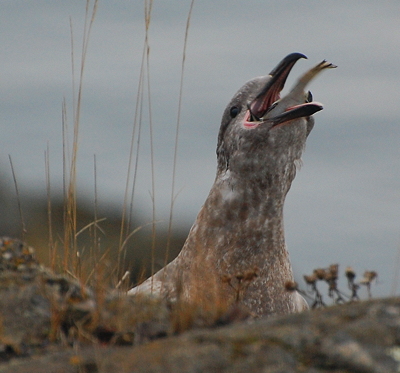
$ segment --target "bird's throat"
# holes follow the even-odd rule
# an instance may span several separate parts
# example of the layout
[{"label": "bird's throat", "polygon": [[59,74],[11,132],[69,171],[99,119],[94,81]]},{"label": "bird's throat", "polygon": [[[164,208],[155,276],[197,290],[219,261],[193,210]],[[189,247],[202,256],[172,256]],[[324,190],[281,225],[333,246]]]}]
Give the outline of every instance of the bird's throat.
[{"label": "bird's throat", "polygon": [[230,177],[224,180],[217,179],[196,221],[197,228],[206,247],[218,248],[217,252],[222,256],[233,255],[232,261],[240,262],[239,257],[242,256],[247,262],[253,257],[275,255],[281,251],[284,246],[283,217],[283,208],[286,191],[280,190],[276,185],[272,184],[266,189],[261,184],[257,187],[248,185],[244,182],[234,182]]}]

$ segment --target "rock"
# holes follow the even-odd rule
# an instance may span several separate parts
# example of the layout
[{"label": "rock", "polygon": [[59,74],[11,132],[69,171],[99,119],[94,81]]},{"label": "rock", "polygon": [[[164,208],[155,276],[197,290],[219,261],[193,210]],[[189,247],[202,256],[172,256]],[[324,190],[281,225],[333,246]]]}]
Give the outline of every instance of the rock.
[{"label": "rock", "polygon": [[0,372],[67,372],[138,372],[142,373],[171,372],[256,372],[314,372],[342,372],[398,372],[400,360],[400,299],[383,299],[332,307],[322,310],[310,311],[294,315],[249,321],[215,329],[192,330],[176,337],[171,337],[151,342],[137,347],[91,346],[76,350],[68,349],[47,354],[36,359],[26,358],[16,359],[7,366],[1,366]]},{"label": "rock", "polygon": [[[0,372],[104,373],[109,372],[135,373],[246,372],[274,373],[283,372],[339,373],[350,372],[400,372],[400,299],[395,298],[358,302],[285,316],[241,321],[247,316],[241,309],[234,309],[216,320],[206,323],[202,318],[200,323],[194,312],[191,320],[184,322],[177,320],[183,311],[182,306],[175,309],[159,299],[150,297],[136,298],[113,292],[107,293],[101,304],[91,290],[83,287],[75,281],[55,274],[36,263],[32,249],[24,264],[21,255],[27,255],[21,243],[0,240],[0,245],[17,248],[6,253],[5,259],[11,263],[0,263],[0,312],[1,316],[0,345]],[[189,326],[196,329],[185,331]],[[189,317],[186,309],[184,317]]]}]

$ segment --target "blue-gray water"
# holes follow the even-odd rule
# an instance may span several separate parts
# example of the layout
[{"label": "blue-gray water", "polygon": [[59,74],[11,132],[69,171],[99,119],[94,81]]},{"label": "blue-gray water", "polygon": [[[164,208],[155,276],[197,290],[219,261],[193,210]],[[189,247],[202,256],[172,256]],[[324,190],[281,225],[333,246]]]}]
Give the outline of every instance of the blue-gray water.
[{"label": "blue-gray water", "polygon": [[[301,73],[324,58],[340,66],[335,70],[324,72],[310,87],[316,100],[324,103],[325,110],[316,114],[316,125],[308,140],[303,166],[289,192],[285,210],[285,226],[288,246],[297,274],[308,273],[315,267],[337,262],[343,266],[352,265],[360,275],[366,269],[376,269],[381,277],[375,291],[382,295],[391,293],[400,241],[400,122],[399,117],[400,1],[365,2],[219,1],[204,0],[195,2],[190,27],[186,60],[183,103],[176,181],[175,224],[192,222],[206,197],[215,175],[215,145],[221,115],[225,106],[237,89],[250,78],[268,73],[283,56],[296,51],[306,54],[310,59],[298,61],[287,82],[287,89]],[[68,124],[72,128],[71,46],[69,16],[73,25],[76,62],[80,57],[85,1],[16,1],[2,1],[0,16],[1,73],[0,84],[0,124],[1,128],[0,169],[9,183],[12,179],[7,157],[11,155],[21,188],[45,193],[44,152],[49,142],[52,186],[62,186],[62,141],[61,106],[64,96],[68,107]],[[89,44],[84,81],[78,164],[78,184],[81,195],[93,196],[93,154],[97,157],[98,198],[105,203],[122,205],[144,34],[144,7],[141,1],[100,1]],[[175,132],[182,53],[186,19],[190,1],[155,1],[150,26],[150,72],[154,131],[157,219],[168,220]],[[144,116],[136,202],[148,215],[151,211],[151,179],[148,122]]]}]

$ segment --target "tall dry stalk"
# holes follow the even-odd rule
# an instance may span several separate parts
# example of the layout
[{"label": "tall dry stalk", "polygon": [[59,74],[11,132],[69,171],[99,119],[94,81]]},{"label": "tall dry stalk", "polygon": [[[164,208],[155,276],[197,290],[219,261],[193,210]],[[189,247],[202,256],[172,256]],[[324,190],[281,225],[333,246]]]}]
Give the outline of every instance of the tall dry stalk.
[{"label": "tall dry stalk", "polygon": [[[70,161],[66,151],[70,148],[64,145],[63,161],[64,173],[64,252],[63,267],[64,271],[69,272],[75,275],[79,265],[79,253],[77,243],[77,204],[76,181],[76,172],[78,149],[79,131],[83,86],[83,79],[88,46],[90,34],[97,10],[98,1],[94,0],[93,4],[88,0],[86,2],[85,19],[82,45],[80,69],[78,84],[78,95],[75,99],[75,65],[72,22],[70,23],[71,35],[71,57],[73,85],[73,139],[71,157]],[[67,135],[67,126],[65,105],[63,105],[63,140],[66,141]]]},{"label": "tall dry stalk", "polygon": [[[152,236],[151,259],[151,275],[155,274],[155,255],[156,233],[156,207],[154,162],[153,123],[152,118],[151,95],[150,72],[149,63],[150,59],[149,30],[153,0],[145,0],[145,38],[143,48],[137,95],[133,128],[132,133],[124,200],[124,205],[122,215],[122,221],[120,235],[118,268],[116,272],[120,273],[122,263],[126,254],[126,245],[128,238],[132,236],[132,229],[131,225],[132,219],[135,188],[139,158],[139,150],[141,135],[144,95],[144,88],[146,84],[149,115],[150,146],[151,158],[151,174],[152,182],[150,195],[152,203]],[[171,241],[174,202],[176,195],[175,186],[180,120],[183,92],[184,71],[189,27],[194,1],[192,0],[190,6],[186,26],[183,51],[181,71],[179,100],[178,105],[178,114],[175,137],[172,183],[170,213],[169,220],[165,262],[167,262],[169,254]],[[128,194],[130,189],[129,214],[128,212]],[[130,188],[132,167],[133,173],[132,187]],[[133,168],[135,144],[136,148],[135,163]]]},{"label": "tall dry stalk", "polygon": [[173,161],[173,166],[172,181],[170,203],[170,212],[168,226],[167,244],[166,247],[165,261],[164,265],[168,264],[171,241],[172,232],[173,214],[174,205],[176,196],[175,187],[176,171],[178,150],[178,146],[180,125],[181,112],[183,92],[184,70],[185,66],[186,54],[187,43],[191,17],[192,12],[194,3],[194,0],[192,0],[190,6],[186,24],[184,43],[182,58],[180,85],[178,108],[177,120],[175,136],[174,156]]},{"label": "tall dry stalk", "polygon": [[23,241],[25,241],[25,237],[27,232],[24,218],[22,208],[20,195],[16,176],[12,160],[11,155],[9,155],[9,160],[13,178],[16,194],[20,218],[21,228],[21,236]]},{"label": "tall dry stalk", "polygon": [[44,156],[45,158],[45,170],[46,186],[47,202],[47,206],[48,224],[49,234],[48,239],[50,268],[55,272],[56,266],[56,247],[54,242],[53,233],[52,209],[51,200],[51,189],[50,174],[49,143],[47,143],[47,149]]},{"label": "tall dry stalk", "polygon": [[[146,56],[147,70],[147,88],[148,98],[149,120],[150,141],[151,159],[151,189],[152,211],[152,230],[151,261],[151,275],[153,275],[155,271],[154,267],[155,261],[155,255],[156,233],[156,213],[155,186],[154,158],[153,130],[151,103],[150,77],[149,54],[150,48],[147,41],[147,50]],[[149,15],[150,18],[150,12]],[[147,33],[146,36],[147,39]]]},{"label": "tall dry stalk", "polygon": [[[132,221],[134,201],[135,190],[139,161],[139,153],[140,147],[143,110],[145,75],[147,75],[148,104],[149,110],[150,132],[151,163],[152,183],[152,191],[151,191],[153,223],[152,224],[152,252],[154,252],[155,242],[155,187],[154,164],[153,131],[153,127],[151,109],[151,101],[149,65],[150,48],[148,35],[151,18],[151,13],[153,4],[153,0],[145,0],[144,16],[145,18],[145,38],[143,47],[141,64],[135,109],[135,113],[132,132],[129,156],[123,206],[118,257],[117,274],[120,275],[121,266],[126,256],[126,245],[127,241],[132,235]],[[131,182],[131,175],[133,167],[133,176]],[[134,160],[134,152],[135,154],[135,163]]]}]

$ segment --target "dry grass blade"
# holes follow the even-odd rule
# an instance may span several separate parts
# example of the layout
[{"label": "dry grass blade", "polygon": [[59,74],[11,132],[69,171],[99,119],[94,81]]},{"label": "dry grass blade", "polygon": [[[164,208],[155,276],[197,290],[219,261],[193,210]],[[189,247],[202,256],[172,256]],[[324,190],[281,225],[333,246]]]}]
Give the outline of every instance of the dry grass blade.
[{"label": "dry grass blade", "polygon": [[119,289],[122,284],[125,280],[129,279],[130,272],[128,271],[126,271],[119,282],[117,284],[115,288],[118,289]]},{"label": "dry grass blade", "polygon": [[47,204],[48,225],[49,233],[49,251],[50,267],[54,272],[56,265],[56,247],[54,243],[52,223],[52,216],[51,193],[50,171],[49,148],[49,143],[47,143],[47,149],[45,153],[45,170],[46,182]]},{"label": "dry grass blade", "polygon": [[192,11],[193,10],[194,0],[192,0],[190,6],[186,26],[182,59],[180,86],[178,108],[177,125],[176,123],[175,142],[173,164],[172,181],[170,203],[170,211],[168,227],[167,245],[166,248],[165,261],[164,266],[168,263],[169,258],[169,254],[171,242],[172,229],[173,215],[173,211],[175,199],[175,189],[176,169],[177,163],[178,145],[180,125],[181,111],[183,92],[184,71],[186,56],[186,52],[189,29]]},{"label": "dry grass blade", "polygon": [[11,155],[9,155],[9,160],[11,168],[14,184],[17,198],[18,208],[20,216],[21,226],[21,232],[22,240],[25,241],[25,236],[27,232],[22,210],[21,201],[18,185],[11,157]]},{"label": "dry grass blade", "polygon": [[106,220],[106,218],[99,218],[101,219],[97,219],[92,222],[89,223],[78,231],[77,233],[76,231],[76,237],[77,237],[81,234],[86,230],[93,226],[100,230],[103,234],[105,234],[102,230],[97,224],[98,223]]},{"label": "dry grass blade", "polygon": [[[130,238],[139,231],[143,228],[145,227],[153,224],[153,222],[136,227],[132,232],[130,232],[122,243],[120,248],[119,249],[119,253],[123,252],[126,248],[126,246]],[[158,223],[157,221],[154,223]]]},{"label": "dry grass blade", "polygon": [[[143,90],[146,61],[146,57],[148,63],[149,52],[148,37],[148,33],[151,17],[151,13],[153,1],[145,1],[145,38],[143,47],[141,64],[137,94],[135,109],[135,114],[132,132],[126,180],[120,233],[119,248],[119,254],[117,268],[117,273],[120,273],[121,263],[125,259],[126,253],[124,249],[127,238],[132,236],[128,233],[131,229],[131,224],[136,181],[137,177],[139,158],[139,153],[141,137],[142,118],[143,108]],[[132,187],[130,188],[132,167],[134,158],[135,142],[136,144],[136,151]],[[129,212],[127,211],[128,205],[128,197],[130,189]],[[151,153],[153,154],[153,149]]]},{"label": "dry grass blade", "polygon": [[[64,197],[65,201],[64,222],[64,259],[63,266],[65,271],[71,268],[77,268],[78,253],[77,242],[77,212],[76,189],[76,170],[78,149],[79,129],[80,117],[82,100],[83,82],[83,78],[88,45],[90,34],[97,10],[98,0],[94,1],[91,11],[90,10],[91,1],[87,0],[86,4],[85,21],[82,45],[82,51],[80,67],[80,71],[77,100],[75,104],[75,96],[73,105],[74,109],[74,117],[73,140],[71,158],[68,172],[66,169],[66,163],[64,165]],[[73,31],[71,22],[71,51],[73,82],[75,82],[74,58]],[[67,133],[64,128],[66,125],[66,117],[63,109],[63,134]],[[64,152],[63,159],[65,163],[67,158],[64,145]],[[75,83],[73,83],[73,90],[75,95]]]},{"label": "dry grass blade", "polygon": [[91,250],[92,251],[91,256],[95,261],[97,257],[98,257],[100,248],[99,242],[99,238],[97,236],[97,230],[99,229],[103,234],[104,235],[105,234],[98,225],[97,223],[101,221],[98,218],[98,204],[97,183],[97,168],[96,155],[94,155],[94,166],[93,164],[94,170],[94,220],[93,241],[92,245]]},{"label": "dry grass blade", "polygon": [[145,32],[146,58],[147,86],[149,118],[150,146],[151,168],[151,190],[152,212],[152,228],[151,261],[151,274],[154,274],[155,253],[156,235],[156,224],[155,183],[154,160],[154,153],[153,130],[152,112],[151,105],[151,100],[150,77],[150,67],[149,60],[150,49],[148,37],[148,33],[151,17],[151,13],[153,2],[154,1],[150,0],[150,2],[145,4],[146,34]]},{"label": "dry grass blade", "polygon": [[[85,286],[89,284],[88,283],[94,274],[96,274],[98,278],[98,280],[100,279],[99,272],[97,271],[100,265],[105,259],[110,252],[111,251],[109,247],[102,255],[97,261],[96,259],[96,261],[88,275],[85,284]],[[96,280],[95,285],[100,285],[100,282]],[[96,292],[97,294],[100,292]]]}]

